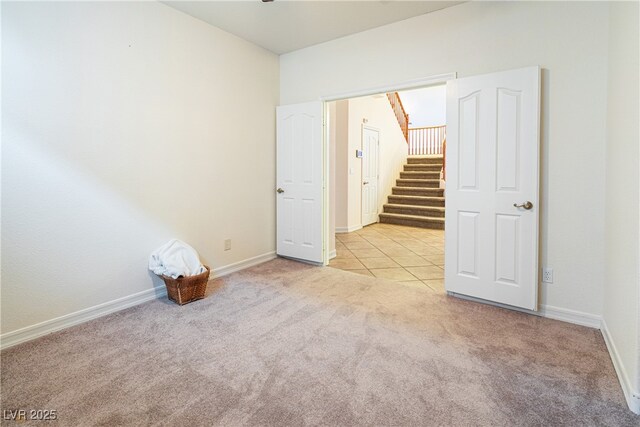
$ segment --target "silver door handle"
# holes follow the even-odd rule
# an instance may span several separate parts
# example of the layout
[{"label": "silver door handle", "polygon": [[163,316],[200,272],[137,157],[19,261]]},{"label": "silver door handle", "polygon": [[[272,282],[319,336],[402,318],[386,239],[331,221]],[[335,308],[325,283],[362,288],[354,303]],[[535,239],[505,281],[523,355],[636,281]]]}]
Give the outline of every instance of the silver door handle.
[{"label": "silver door handle", "polygon": [[514,207],[519,208],[523,208],[526,210],[531,210],[533,207],[533,203],[529,201],[527,201],[524,203],[519,205],[515,203],[513,205]]},{"label": "silver door handle", "polygon": [[276,192],[280,194],[285,192],[284,191],[282,188],[281,188],[279,188],[275,191],[278,191]]}]

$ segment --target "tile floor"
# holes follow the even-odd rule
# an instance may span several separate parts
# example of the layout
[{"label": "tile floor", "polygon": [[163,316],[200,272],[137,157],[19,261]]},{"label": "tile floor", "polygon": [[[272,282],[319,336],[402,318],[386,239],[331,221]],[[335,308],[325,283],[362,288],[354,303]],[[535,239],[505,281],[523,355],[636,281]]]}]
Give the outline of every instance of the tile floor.
[{"label": "tile floor", "polygon": [[421,287],[425,286],[436,292],[444,292],[444,231],[376,223],[351,233],[341,234],[336,234],[336,248],[337,256],[329,262],[329,266],[361,274],[384,278],[400,282],[405,285]]}]

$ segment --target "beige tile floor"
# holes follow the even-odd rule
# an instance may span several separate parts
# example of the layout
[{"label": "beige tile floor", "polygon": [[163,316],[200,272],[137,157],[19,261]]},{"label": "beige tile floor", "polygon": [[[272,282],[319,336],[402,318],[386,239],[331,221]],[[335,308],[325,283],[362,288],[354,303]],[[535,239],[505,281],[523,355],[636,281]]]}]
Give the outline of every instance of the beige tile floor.
[{"label": "beige tile floor", "polygon": [[437,292],[444,292],[444,231],[409,227],[387,224],[373,224],[351,233],[336,234],[336,248],[337,256],[329,262],[329,266],[361,274],[384,278],[400,282],[404,285],[422,287]]}]

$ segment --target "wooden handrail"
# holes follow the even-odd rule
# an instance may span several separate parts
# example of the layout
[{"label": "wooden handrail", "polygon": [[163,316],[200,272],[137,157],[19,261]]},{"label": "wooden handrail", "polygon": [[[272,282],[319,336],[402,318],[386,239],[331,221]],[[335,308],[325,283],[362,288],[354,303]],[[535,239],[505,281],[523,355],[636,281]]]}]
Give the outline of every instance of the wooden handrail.
[{"label": "wooden handrail", "polygon": [[406,141],[409,142],[409,138],[408,133],[409,117],[405,110],[399,95],[398,92],[389,92],[387,96],[398,122]]},{"label": "wooden handrail", "polygon": [[409,116],[404,107],[398,92],[394,92],[402,112],[406,120],[407,128],[409,123],[408,116]]}]

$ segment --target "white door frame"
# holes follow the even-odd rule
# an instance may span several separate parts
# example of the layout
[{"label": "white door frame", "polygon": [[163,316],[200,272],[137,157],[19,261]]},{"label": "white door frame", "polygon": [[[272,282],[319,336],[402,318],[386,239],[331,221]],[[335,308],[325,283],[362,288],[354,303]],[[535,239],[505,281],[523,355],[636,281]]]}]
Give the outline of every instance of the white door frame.
[{"label": "white door frame", "polygon": [[[402,82],[398,83],[391,83],[384,85],[353,91],[324,96],[318,99],[324,103],[324,124],[329,116],[328,111],[328,103],[334,101],[342,100],[352,98],[413,89],[423,88],[443,84],[450,80],[457,78],[457,72],[450,72]],[[324,126],[323,141],[324,183],[323,189],[324,193],[323,223],[324,235],[324,240],[323,244],[326,249],[323,254],[325,254],[324,265],[327,265],[329,261],[329,252],[328,243],[330,240],[330,220],[329,209],[334,208],[333,206],[329,206],[329,181],[330,177],[329,164],[330,160],[328,126]]]},{"label": "white door frame", "polygon": [[[376,208],[376,215],[378,214],[379,196],[380,195],[379,188],[379,176],[380,160],[379,156],[380,150],[380,129],[366,124],[361,124],[361,149],[363,149],[364,139],[364,133],[365,129],[367,129],[378,133],[377,160],[377,171],[378,173],[376,177],[376,189],[377,193],[375,210]],[[362,168],[361,169],[361,192],[360,190],[361,198],[360,210],[361,209],[360,215],[361,221],[362,226],[365,226],[362,220],[363,216],[362,208],[363,202],[362,195],[363,191],[362,179],[363,181]]]}]

